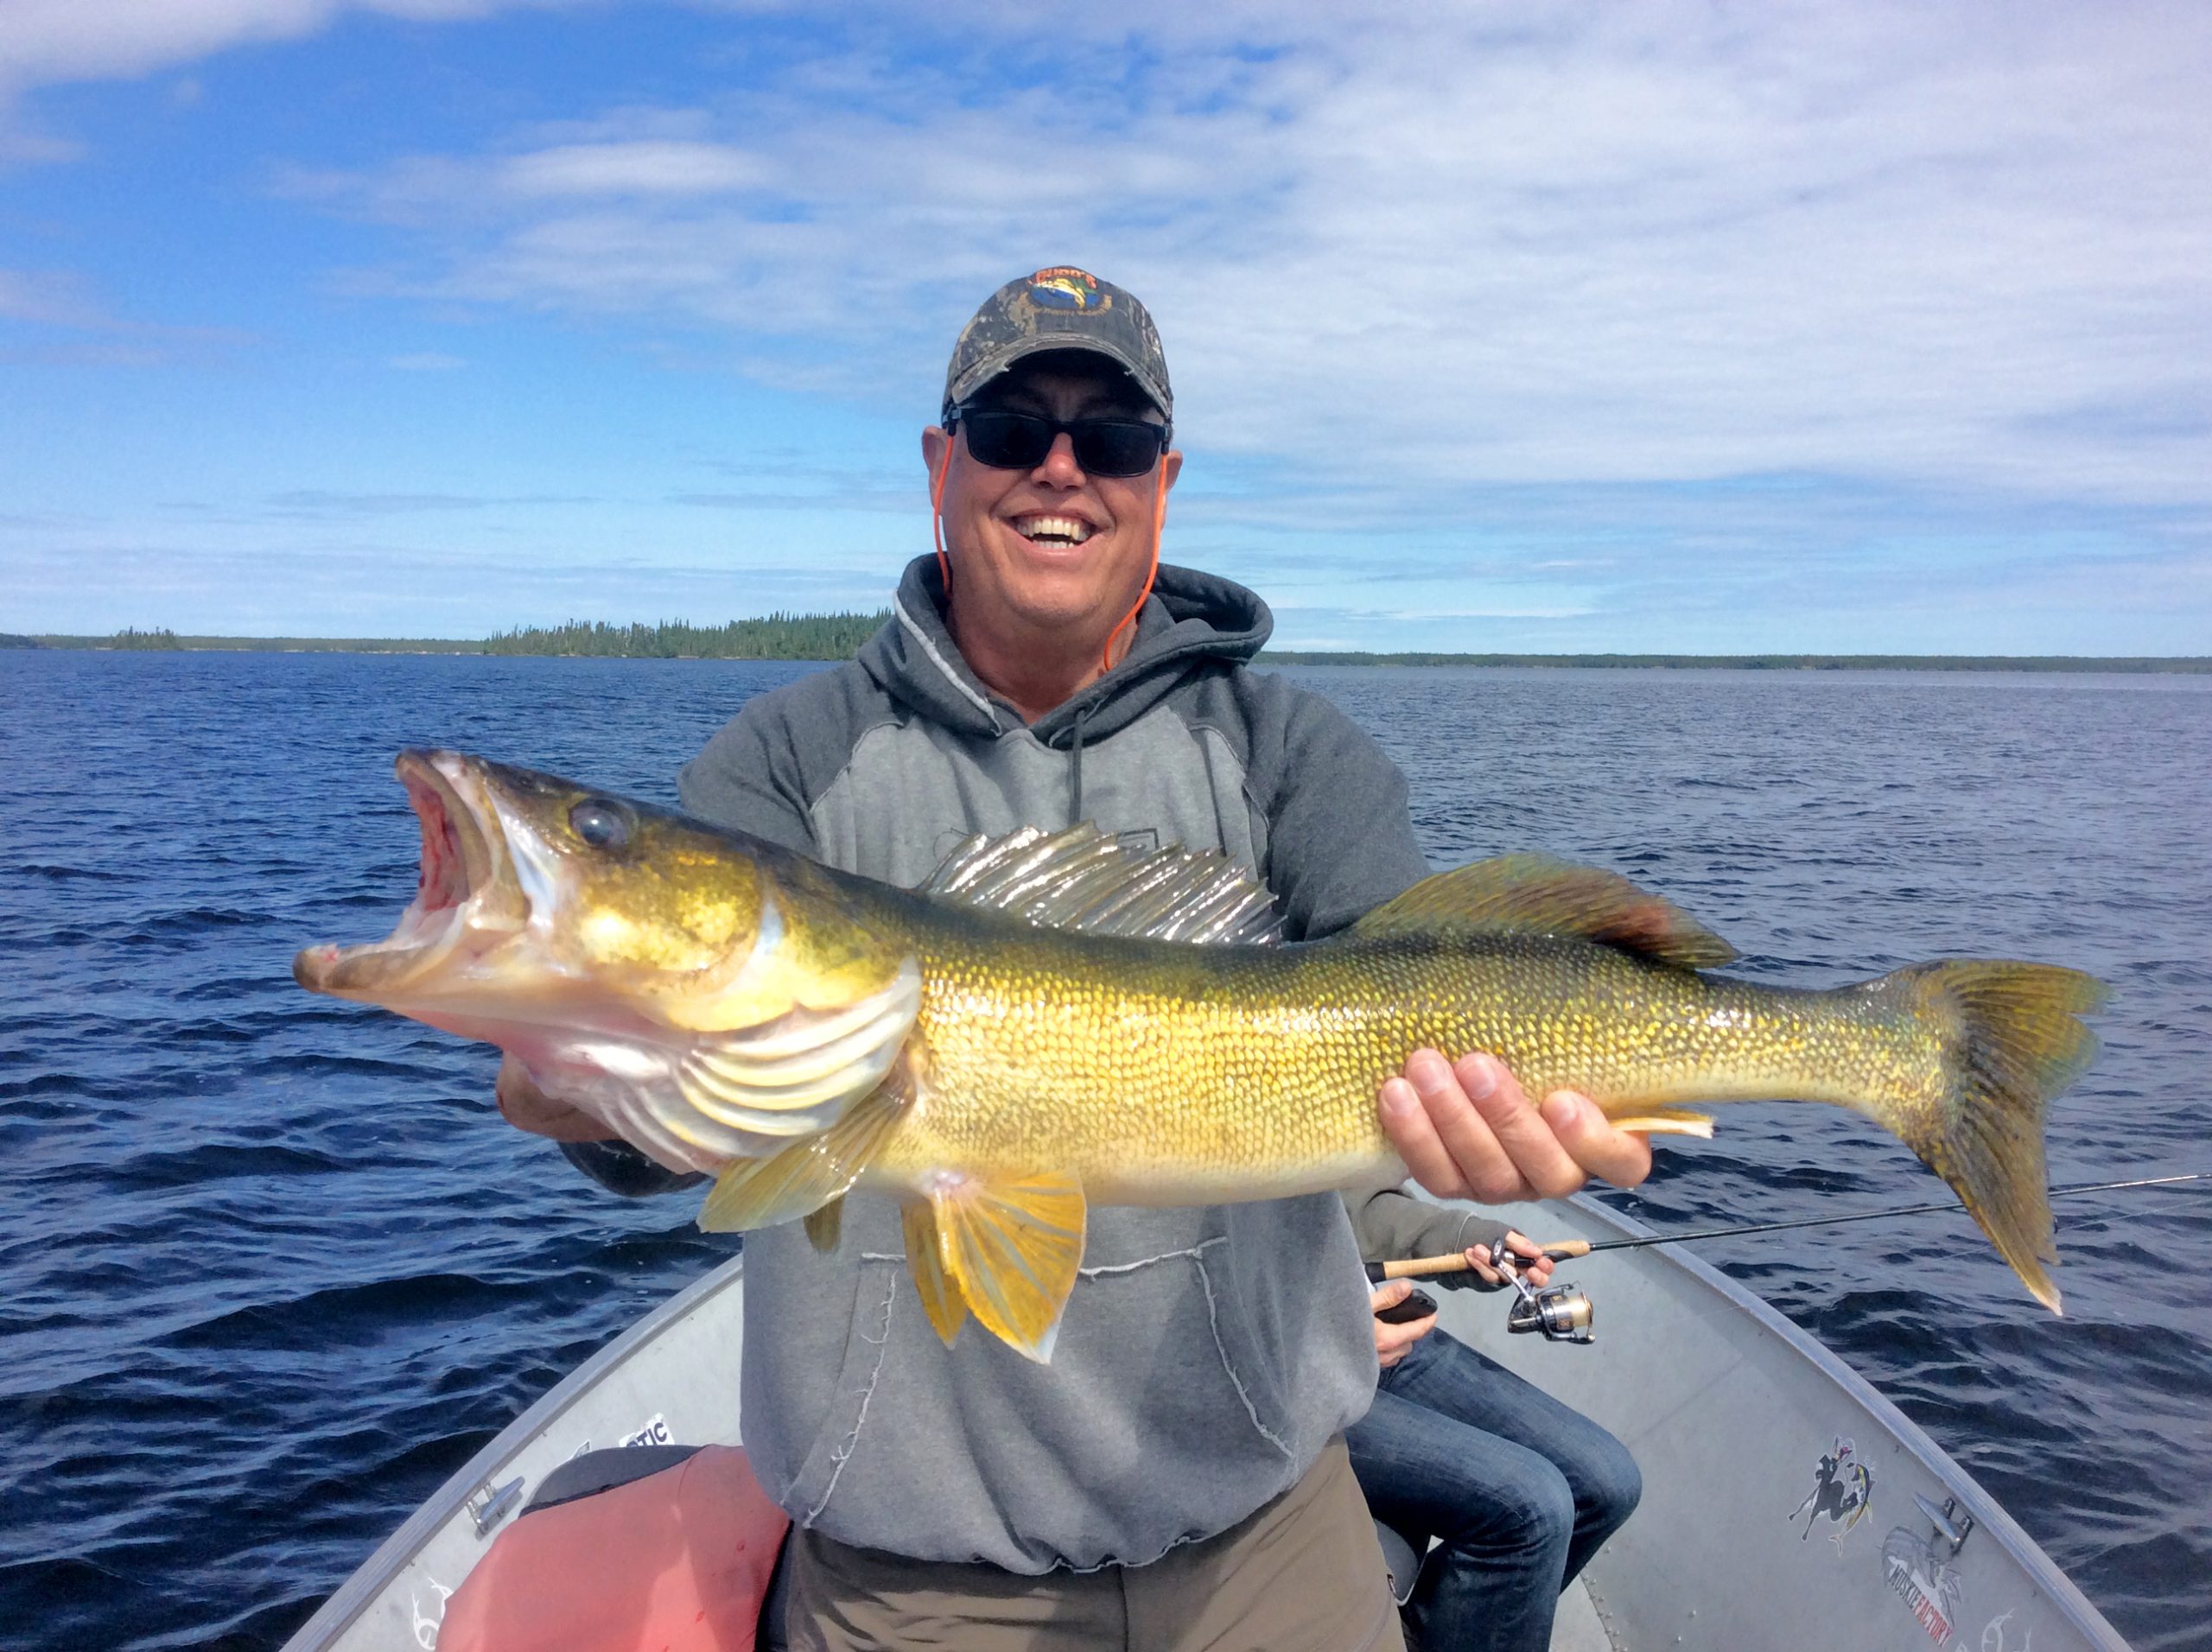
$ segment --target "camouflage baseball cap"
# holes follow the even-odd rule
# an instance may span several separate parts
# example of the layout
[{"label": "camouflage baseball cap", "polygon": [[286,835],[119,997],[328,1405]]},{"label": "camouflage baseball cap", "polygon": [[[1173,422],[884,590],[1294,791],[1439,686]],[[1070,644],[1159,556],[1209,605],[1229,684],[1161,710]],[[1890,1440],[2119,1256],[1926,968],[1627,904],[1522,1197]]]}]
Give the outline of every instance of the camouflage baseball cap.
[{"label": "camouflage baseball cap", "polygon": [[984,302],[963,330],[952,352],[945,384],[944,410],[948,412],[1025,357],[1049,350],[1083,350],[1105,356],[1125,370],[1162,414],[1173,417],[1172,391],[1158,333],[1145,307],[1129,293],[1073,266],[1046,268],[1006,284]]}]

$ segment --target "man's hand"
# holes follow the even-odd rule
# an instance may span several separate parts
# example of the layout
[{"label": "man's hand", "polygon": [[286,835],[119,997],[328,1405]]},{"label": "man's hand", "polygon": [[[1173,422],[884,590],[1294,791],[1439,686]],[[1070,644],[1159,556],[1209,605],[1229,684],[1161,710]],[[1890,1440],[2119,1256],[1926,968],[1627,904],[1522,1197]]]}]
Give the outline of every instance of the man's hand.
[{"label": "man's hand", "polygon": [[547,1096],[535,1083],[525,1067],[512,1055],[505,1056],[495,1082],[495,1096],[500,1112],[512,1124],[526,1132],[559,1141],[575,1141],[611,1140],[615,1134],[594,1117],[569,1104]]},{"label": "man's hand", "polygon": [[[1380,1369],[1388,1370],[1402,1361],[1413,1345],[1436,1326],[1436,1315],[1433,1313],[1424,1318],[1400,1324],[1389,1323],[1378,1318],[1373,1320],[1375,1340]],[[1405,1300],[1414,1288],[1412,1280],[1397,1279],[1374,1287],[1370,1293],[1370,1312],[1378,1313]]]},{"label": "man's hand", "polygon": [[1635,1185],[1649,1176],[1651,1148],[1643,1136],[1614,1129],[1589,1099],[1563,1090],[1546,1097],[1541,1112],[1500,1061],[1486,1053],[1471,1053],[1450,1064],[1434,1050],[1422,1049],[1409,1057],[1402,1075],[1385,1080],[1378,1096],[1378,1112],[1383,1129],[1414,1179],[1433,1195],[1492,1204],[1572,1194],[1594,1175],[1623,1188]]},{"label": "man's hand", "polygon": [[[1519,1231],[1509,1230],[1503,1242],[1505,1248],[1521,1261],[1516,1271],[1532,1289],[1542,1289],[1548,1282],[1554,1265],[1554,1261]],[[1475,1245],[1465,1252],[1473,1271],[1487,1289],[1504,1288],[1510,1282],[1506,1275],[1493,1265],[1492,1253],[1489,1246]]]}]

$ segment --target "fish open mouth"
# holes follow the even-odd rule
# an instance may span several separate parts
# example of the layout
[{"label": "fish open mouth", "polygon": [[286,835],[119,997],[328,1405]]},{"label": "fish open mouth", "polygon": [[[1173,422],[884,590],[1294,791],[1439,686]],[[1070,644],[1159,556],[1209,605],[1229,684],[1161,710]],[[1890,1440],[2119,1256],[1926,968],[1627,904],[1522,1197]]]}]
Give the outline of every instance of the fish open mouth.
[{"label": "fish open mouth", "polygon": [[417,816],[421,834],[421,860],[416,893],[391,935],[382,941],[349,946],[325,944],[302,950],[295,959],[295,978],[312,990],[388,1001],[395,992],[454,960],[472,937],[492,931],[505,934],[527,919],[527,903],[505,869],[504,835],[487,833],[483,822],[498,818],[486,800],[473,801],[470,793],[481,790],[466,759],[448,753],[408,750],[398,756],[394,769]]},{"label": "fish open mouth", "polygon": [[490,859],[481,829],[432,759],[411,752],[401,754],[395,769],[416,813],[422,831],[422,858],[416,893],[391,942],[435,938],[450,925],[446,915],[458,909],[490,877]]}]

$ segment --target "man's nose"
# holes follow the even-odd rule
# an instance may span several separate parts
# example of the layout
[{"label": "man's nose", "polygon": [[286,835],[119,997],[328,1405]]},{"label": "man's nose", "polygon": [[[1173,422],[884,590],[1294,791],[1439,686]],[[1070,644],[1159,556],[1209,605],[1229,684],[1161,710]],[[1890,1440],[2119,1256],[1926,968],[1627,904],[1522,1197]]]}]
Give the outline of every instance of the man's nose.
[{"label": "man's nose", "polygon": [[1037,474],[1048,484],[1062,487],[1081,486],[1086,479],[1084,473],[1075,459],[1071,434],[1064,430],[1056,434],[1050,449],[1037,468]]}]

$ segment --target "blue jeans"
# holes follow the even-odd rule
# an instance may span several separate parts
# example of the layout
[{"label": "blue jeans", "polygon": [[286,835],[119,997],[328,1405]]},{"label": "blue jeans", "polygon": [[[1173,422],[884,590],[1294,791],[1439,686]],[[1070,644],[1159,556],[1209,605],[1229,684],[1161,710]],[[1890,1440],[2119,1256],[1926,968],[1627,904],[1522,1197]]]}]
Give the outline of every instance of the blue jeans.
[{"label": "blue jeans", "polygon": [[1374,1513],[1418,1544],[1431,1536],[1439,1545],[1422,1568],[1408,1613],[1424,1652],[1547,1652],[1559,1593],[1634,1509],[1641,1496],[1641,1474],[1626,1448],[1604,1428],[1440,1331],[1433,1331],[1382,1376],[1372,1409],[1345,1433],[1353,1469]]}]

